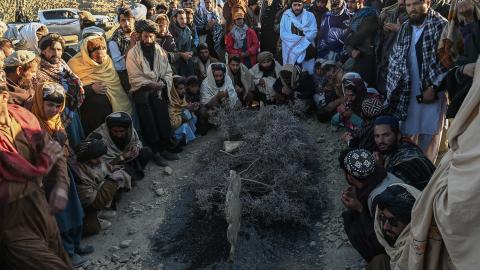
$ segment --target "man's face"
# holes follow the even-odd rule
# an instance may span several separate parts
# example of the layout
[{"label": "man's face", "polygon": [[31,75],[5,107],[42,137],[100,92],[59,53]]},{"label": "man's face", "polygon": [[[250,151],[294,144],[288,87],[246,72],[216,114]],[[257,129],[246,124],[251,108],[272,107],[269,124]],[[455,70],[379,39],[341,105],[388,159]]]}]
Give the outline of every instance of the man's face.
[{"label": "man's face", "polygon": [[126,16],[122,14],[121,16],[120,14],[120,26],[123,31],[128,34],[132,32],[132,26],[133,26],[135,21],[134,17],[124,17]]},{"label": "man's face", "polygon": [[325,8],[327,4],[327,1],[323,0],[317,0],[315,3],[316,7],[319,8]]},{"label": "man's face", "polygon": [[184,14],[178,14],[176,20],[178,24],[181,28],[185,28],[187,25],[187,20],[185,12]]},{"label": "man's face", "polygon": [[386,240],[393,247],[395,243],[398,238],[406,226],[407,225],[400,221],[387,209],[383,209],[385,210],[380,210],[379,216],[382,227],[382,230]]},{"label": "man's face", "polygon": [[359,8],[360,7],[359,4],[359,0],[346,0],[347,5],[347,9],[351,12],[356,12]]},{"label": "man's face", "polygon": [[188,13],[186,14],[187,20],[187,24],[192,24],[193,22],[194,17],[193,13]]},{"label": "man's face", "polygon": [[50,101],[44,101],[43,104],[43,109],[45,114],[45,118],[50,119],[54,117],[60,113],[61,109],[63,104]]},{"label": "man's face", "polygon": [[397,1],[398,5],[398,9],[399,11],[404,12],[406,9],[405,4],[405,0],[399,0]]},{"label": "man's face", "polygon": [[214,79],[216,83],[217,87],[219,87],[223,85],[224,83],[224,74],[223,72],[219,70],[215,70],[213,73]]},{"label": "man's face", "polygon": [[98,49],[90,53],[90,58],[94,61],[99,64],[101,64],[106,60],[107,56],[107,50],[105,49]]},{"label": "man's face", "polygon": [[199,92],[200,88],[200,86],[195,84],[191,84],[193,85],[189,85],[188,88],[188,92],[192,94],[197,94]]},{"label": "man's face", "polygon": [[11,55],[14,51],[14,50],[13,46],[11,42],[6,42],[2,48],[1,48],[3,51],[5,55],[5,57],[7,57]]},{"label": "man's face", "polygon": [[155,7],[152,8],[147,10],[147,16],[146,14],[147,19],[148,19],[155,14],[156,10],[155,11]]},{"label": "man's face", "polygon": [[160,34],[165,34],[167,32],[168,26],[167,21],[163,19],[159,19],[158,21],[157,19],[157,23],[159,27],[159,30]]},{"label": "man's face", "polygon": [[156,36],[155,33],[142,32],[141,36],[141,40],[144,45],[149,46],[153,46],[155,43]]},{"label": "man's face", "polygon": [[116,139],[125,139],[127,136],[128,129],[124,127],[111,127],[110,130],[110,135]]},{"label": "man's face", "polygon": [[353,90],[349,89],[346,89],[344,94],[345,100],[346,103],[350,103],[350,104],[354,102],[356,98],[356,96]]},{"label": "man's face", "polygon": [[234,74],[237,74],[239,72],[240,68],[240,63],[239,63],[235,61],[230,61],[229,63],[229,67],[230,71]]},{"label": "man's face", "polygon": [[300,15],[303,11],[304,4],[301,2],[293,2],[292,5],[292,10],[295,15],[296,16]]},{"label": "man's face", "polygon": [[244,19],[243,18],[239,18],[234,21],[235,25],[239,27],[243,27],[244,23]]},{"label": "man's face", "polygon": [[414,25],[421,25],[426,17],[430,6],[430,1],[428,0],[405,0],[405,4],[410,23]]},{"label": "man's face", "polygon": [[33,62],[28,69],[24,69],[21,66],[17,68],[17,73],[23,82],[24,81],[29,81],[33,79],[35,77],[38,70],[38,64],[37,62]]},{"label": "man's face", "polygon": [[176,86],[176,89],[178,94],[181,100],[182,99],[185,97],[186,89],[186,88],[185,84],[180,84]]},{"label": "man's face", "polygon": [[273,65],[273,61],[269,59],[267,60],[266,60],[260,63],[260,65],[263,70],[267,70]]},{"label": "man's face", "polygon": [[174,2],[170,2],[169,5],[170,10],[174,10],[177,9],[177,4]]},{"label": "man's face", "polygon": [[63,53],[63,49],[62,46],[59,42],[55,42],[52,46],[48,47],[44,50],[43,49],[42,53],[45,59],[49,62],[53,64],[55,64],[59,63]]},{"label": "man's face", "polygon": [[96,167],[100,165],[101,163],[101,159],[99,158],[94,158],[96,159],[91,159],[86,162],[86,163],[92,167]]},{"label": "man's face", "polygon": [[183,8],[193,8],[193,2],[188,0],[186,2],[185,0],[182,4]]},{"label": "man's face", "polygon": [[205,0],[204,3],[207,10],[211,11],[212,9],[212,5],[210,0]]},{"label": "man's face", "polygon": [[399,140],[397,136],[392,130],[390,126],[385,124],[386,125],[378,125],[374,127],[374,139],[377,147],[380,153],[385,154],[387,154],[394,150],[397,146]]},{"label": "man's face", "polygon": [[199,57],[203,62],[204,60],[204,62],[208,60],[209,56],[209,50],[207,49],[201,49],[199,52]]}]

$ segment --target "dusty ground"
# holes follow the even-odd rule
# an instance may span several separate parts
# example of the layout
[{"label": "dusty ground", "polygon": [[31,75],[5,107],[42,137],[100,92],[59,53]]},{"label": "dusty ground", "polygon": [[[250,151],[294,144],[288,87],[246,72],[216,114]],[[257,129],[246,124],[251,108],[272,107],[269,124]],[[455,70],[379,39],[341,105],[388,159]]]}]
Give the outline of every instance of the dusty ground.
[{"label": "dusty ground", "polygon": [[[209,133],[206,137],[202,137],[187,147],[180,155],[180,160],[169,164],[173,170],[172,175],[166,175],[163,168],[149,164],[147,168],[147,176],[131,191],[123,195],[118,206],[118,215],[111,220],[113,224],[112,228],[95,236],[84,239],[83,243],[93,245],[97,250],[90,258],[90,262],[81,269],[191,269],[196,268],[182,258],[183,248],[180,244],[178,252],[167,257],[156,251],[158,239],[170,239],[185,226],[186,221],[191,215],[191,194],[186,187],[186,178],[194,176],[194,172],[199,169],[198,160],[202,143],[213,139],[216,133]],[[337,156],[342,146],[338,140],[342,132],[332,130],[326,125],[310,119],[307,124],[317,142],[320,151],[318,161],[322,176],[327,186],[326,208],[310,231],[276,231],[258,230],[247,224],[242,227],[238,244],[235,262],[230,264],[224,261],[216,262],[204,268],[209,269],[351,269],[362,269],[362,260],[349,244],[341,225],[341,213],[343,206],[339,198],[341,192],[347,185],[338,167]],[[190,254],[190,250],[185,246],[185,254]]]}]

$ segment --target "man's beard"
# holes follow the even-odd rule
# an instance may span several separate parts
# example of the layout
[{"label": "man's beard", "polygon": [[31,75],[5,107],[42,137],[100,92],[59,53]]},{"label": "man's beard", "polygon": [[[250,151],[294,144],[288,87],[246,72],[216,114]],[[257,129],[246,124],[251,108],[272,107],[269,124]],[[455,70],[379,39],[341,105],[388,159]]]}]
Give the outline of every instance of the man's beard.
[{"label": "man's beard", "polygon": [[259,67],[260,71],[264,72],[264,73],[272,71],[274,68],[274,64],[272,63],[269,67],[265,68],[261,65],[259,65]]},{"label": "man's beard", "polygon": [[395,244],[398,237],[393,237],[389,235],[384,232],[384,235],[385,239],[390,246],[393,247],[394,247]]},{"label": "man's beard", "polygon": [[424,21],[427,16],[427,14],[416,14],[416,17],[414,18],[411,17],[411,15],[408,15],[409,22],[413,25],[418,26],[420,26]]},{"label": "man's beard", "polygon": [[33,89],[33,87],[32,80],[23,78],[21,75],[18,80],[18,82],[17,84],[20,88],[25,89]]},{"label": "man's beard", "polygon": [[303,9],[299,11],[293,11],[293,12],[295,16],[299,16],[303,11]]},{"label": "man's beard", "polygon": [[60,58],[58,57],[54,56],[49,59],[46,59],[46,62],[47,60],[50,64],[54,64],[54,65],[59,63],[60,62]]},{"label": "man's beard", "polygon": [[122,28],[122,29],[125,34],[129,34],[132,33],[132,28],[130,27],[124,27],[126,28]]},{"label": "man's beard", "polygon": [[224,84],[225,79],[221,79],[223,80],[215,80],[216,86],[219,87],[223,86]]},{"label": "man's beard", "polygon": [[390,146],[383,150],[378,149],[380,150],[378,151],[382,154],[392,154],[390,153],[394,152],[395,149],[397,149],[397,144],[395,143],[391,145]]},{"label": "man's beard", "polygon": [[110,133],[110,137],[114,143],[120,150],[124,150],[126,146],[127,146],[130,141],[128,137],[126,136],[122,138],[116,137],[111,135]]}]

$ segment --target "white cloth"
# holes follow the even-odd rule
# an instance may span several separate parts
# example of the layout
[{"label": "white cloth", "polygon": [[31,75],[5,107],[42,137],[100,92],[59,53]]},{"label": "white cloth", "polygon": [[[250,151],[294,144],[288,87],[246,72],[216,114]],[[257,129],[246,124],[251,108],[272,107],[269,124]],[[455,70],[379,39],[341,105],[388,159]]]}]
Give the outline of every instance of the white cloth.
[{"label": "white cloth", "polygon": [[[264,78],[263,73],[260,69],[259,63],[255,64],[250,70],[250,72],[254,78],[254,82],[260,92],[266,95],[267,100],[272,101],[274,100],[275,92],[273,89],[273,86],[275,82],[279,77],[280,79],[280,72],[282,68],[282,67],[278,62],[274,60],[275,68],[275,73],[276,77],[265,77]],[[263,79],[265,83],[265,87],[260,86],[259,84],[261,79]]]},{"label": "white cloth", "polygon": [[25,40],[29,46],[29,50],[30,50],[38,54],[42,53],[41,52],[38,46],[38,41],[39,41],[36,34],[39,28],[46,25],[39,23],[30,23],[25,25],[20,29],[18,38],[21,40]]},{"label": "white cloth", "polygon": [[384,179],[376,188],[371,191],[368,197],[367,204],[368,204],[369,212],[373,218],[375,214],[373,207],[373,203],[376,197],[386,190],[387,187],[392,185],[395,184],[404,184],[404,183],[401,179],[390,173],[387,173],[387,175]]},{"label": "white cloth", "polygon": [[110,55],[114,64],[115,68],[117,71],[121,71],[126,70],[126,65],[125,56],[121,54],[120,50],[117,43],[114,41],[109,41],[108,44]]},{"label": "white cloth", "polygon": [[[214,97],[219,93],[217,92],[226,91],[228,94],[228,98],[229,106],[232,108],[236,106],[238,102],[238,97],[234,87],[232,81],[229,76],[225,72],[225,77],[223,86],[217,87],[213,74],[212,69],[210,64],[207,70],[207,77],[202,83],[200,92],[201,96],[201,104],[208,104],[211,100]],[[214,64],[218,65],[221,63],[216,63]],[[226,66],[223,63],[222,65]]]},{"label": "white cloth", "polygon": [[[310,44],[314,45],[314,41],[317,34],[317,26],[315,17],[312,13],[305,10],[297,17],[290,8],[283,14],[280,24],[280,37],[282,41],[282,47],[283,65],[288,64],[302,63],[305,57],[307,48]],[[292,24],[304,33],[304,37],[291,33],[291,27]]]}]

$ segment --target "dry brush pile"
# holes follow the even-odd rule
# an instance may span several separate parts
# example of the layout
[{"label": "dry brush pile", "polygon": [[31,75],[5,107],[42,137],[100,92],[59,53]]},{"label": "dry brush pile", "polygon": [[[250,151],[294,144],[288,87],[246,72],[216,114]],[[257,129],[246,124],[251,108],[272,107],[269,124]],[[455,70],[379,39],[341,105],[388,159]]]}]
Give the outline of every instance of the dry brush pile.
[{"label": "dry brush pile", "polygon": [[[257,110],[240,109],[236,110],[223,109],[218,111],[213,120],[219,127],[221,134],[219,140],[205,146],[200,162],[204,165],[192,181],[195,192],[197,206],[208,216],[224,216],[225,196],[228,186],[229,171],[234,170],[239,173],[242,180],[241,200],[243,205],[242,219],[247,220],[253,223],[266,226],[279,224],[298,225],[308,225],[314,215],[318,213],[323,205],[324,186],[321,181],[320,173],[317,169],[315,145],[314,141],[302,121],[295,117],[291,110],[287,107],[268,106]],[[241,145],[235,152],[229,153],[222,150],[224,141],[243,141]]]}]

